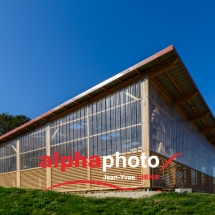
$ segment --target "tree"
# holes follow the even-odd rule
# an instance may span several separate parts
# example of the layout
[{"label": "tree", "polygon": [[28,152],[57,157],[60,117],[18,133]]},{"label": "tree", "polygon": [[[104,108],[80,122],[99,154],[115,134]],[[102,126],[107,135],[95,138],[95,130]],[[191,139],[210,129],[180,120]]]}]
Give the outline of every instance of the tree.
[{"label": "tree", "polygon": [[29,118],[24,115],[9,115],[9,112],[5,113],[0,114],[0,136],[20,126],[29,121],[30,121],[30,118]]}]

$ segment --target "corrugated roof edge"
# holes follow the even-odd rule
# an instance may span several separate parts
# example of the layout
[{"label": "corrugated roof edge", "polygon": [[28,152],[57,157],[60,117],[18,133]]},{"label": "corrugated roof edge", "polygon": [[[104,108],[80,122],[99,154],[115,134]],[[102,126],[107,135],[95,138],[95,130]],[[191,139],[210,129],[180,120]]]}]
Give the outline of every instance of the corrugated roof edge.
[{"label": "corrugated roof edge", "polygon": [[179,59],[181,63],[181,64],[186,72],[188,76],[192,82],[198,92],[200,96],[204,102],[206,106],[210,112],[210,113],[214,119],[215,121],[215,117],[213,113],[210,109],[207,103],[201,93],[201,92],[197,86],[189,72],[186,67],[181,58],[176,50],[174,46],[173,47],[173,51],[175,54]]}]

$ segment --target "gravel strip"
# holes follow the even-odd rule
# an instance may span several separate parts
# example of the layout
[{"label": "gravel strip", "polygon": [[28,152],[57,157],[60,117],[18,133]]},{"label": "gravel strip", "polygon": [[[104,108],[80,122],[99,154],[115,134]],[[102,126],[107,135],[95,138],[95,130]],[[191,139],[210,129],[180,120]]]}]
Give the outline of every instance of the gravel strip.
[{"label": "gravel strip", "polygon": [[104,198],[109,197],[113,197],[130,198],[142,198],[149,197],[160,193],[156,191],[138,191],[136,192],[110,192],[100,193],[102,192],[98,193],[94,193],[80,194],[87,197],[89,197]]}]

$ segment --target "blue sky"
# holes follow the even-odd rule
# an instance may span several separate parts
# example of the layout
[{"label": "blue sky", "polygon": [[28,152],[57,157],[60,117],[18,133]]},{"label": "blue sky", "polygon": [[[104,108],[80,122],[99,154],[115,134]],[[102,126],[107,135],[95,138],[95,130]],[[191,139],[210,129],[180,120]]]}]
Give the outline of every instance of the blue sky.
[{"label": "blue sky", "polygon": [[57,1],[53,0],[21,1],[4,0],[0,2],[0,113],[9,111],[11,115],[23,114],[29,117],[34,118],[90,88],[166,47],[173,44],[181,57],[187,68],[212,111],[215,115],[215,66],[214,62],[215,56],[215,28],[214,1],[162,1],[158,0],[148,1],[119,1],[90,1],[74,0]]}]

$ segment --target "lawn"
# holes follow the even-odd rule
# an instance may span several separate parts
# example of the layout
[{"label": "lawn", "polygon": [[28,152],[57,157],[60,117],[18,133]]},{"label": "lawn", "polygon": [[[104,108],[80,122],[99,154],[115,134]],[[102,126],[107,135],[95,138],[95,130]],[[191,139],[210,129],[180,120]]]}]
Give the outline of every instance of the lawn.
[{"label": "lawn", "polygon": [[40,190],[33,190],[14,188],[4,188],[0,187],[0,215],[12,214],[17,215],[25,215],[29,214],[33,215],[48,214],[56,215],[77,214],[75,215],[81,214],[85,215],[90,214],[96,215],[105,214],[116,215],[123,214],[151,214],[192,214],[215,214],[215,194],[204,194],[194,193],[190,194],[166,193],[159,194],[152,197],[139,199],[119,198],[111,198],[99,199],[79,196],[71,194],[61,193],[50,191],[43,192]]}]

